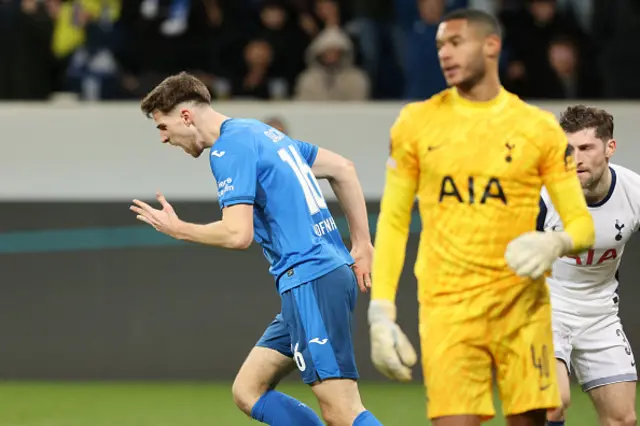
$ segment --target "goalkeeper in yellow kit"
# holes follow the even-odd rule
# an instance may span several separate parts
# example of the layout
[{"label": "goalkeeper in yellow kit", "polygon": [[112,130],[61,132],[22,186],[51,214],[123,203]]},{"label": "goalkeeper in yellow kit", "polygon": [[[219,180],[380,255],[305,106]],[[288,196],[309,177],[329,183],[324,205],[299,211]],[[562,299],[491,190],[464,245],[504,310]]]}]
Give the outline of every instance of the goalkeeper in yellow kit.
[{"label": "goalkeeper in yellow kit", "polygon": [[[427,412],[435,426],[474,426],[495,415],[492,399],[492,373],[494,369],[503,409],[510,425],[544,425],[546,410],[560,406],[552,339],[550,301],[544,275],[558,257],[585,250],[594,243],[594,231],[565,135],[552,115],[527,104],[501,87],[497,67],[501,46],[500,27],[494,18],[482,12],[465,9],[446,15],[436,36],[442,70],[451,88],[425,101],[405,105],[391,131],[391,150],[375,245],[372,297],[368,313],[372,346],[372,359],[377,369],[392,379],[403,381],[411,379],[411,367],[416,361],[416,353],[396,323],[395,296],[403,264],[412,208],[417,195],[422,226],[415,272],[418,282],[422,363],[428,399]],[[534,233],[541,186],[545,185],[563,221],[565,232]]]}]

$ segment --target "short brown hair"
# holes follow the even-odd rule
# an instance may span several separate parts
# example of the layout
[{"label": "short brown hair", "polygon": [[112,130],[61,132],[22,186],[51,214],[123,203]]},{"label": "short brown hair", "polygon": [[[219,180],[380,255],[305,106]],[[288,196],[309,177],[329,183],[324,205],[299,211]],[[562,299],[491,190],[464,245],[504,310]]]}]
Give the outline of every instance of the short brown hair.
[{"label": "short brown hair", "polygon": [[561,115],[560,120],[560,124],[563,130],[567,133],[575,133],[582,130],[590,129],[594,129],[596,137],[604,141],[607,141],[613,138],[614,126],[614,120],[612,115],[606,111],[595,107],[591,107],[583,105],[575,105],[567,108]]},{"label": "short brown hair", "polygon": [[148,118],[155,111],[159,111],[164,114],[168,114],[179,104],[183,102],[193,101],[199,104],[211,104],[211,95],[206,85],[201,81],[192,75],[182,71],[181,73],[167,77],[150,92],[144,98],[141,102],[141,109]]}]

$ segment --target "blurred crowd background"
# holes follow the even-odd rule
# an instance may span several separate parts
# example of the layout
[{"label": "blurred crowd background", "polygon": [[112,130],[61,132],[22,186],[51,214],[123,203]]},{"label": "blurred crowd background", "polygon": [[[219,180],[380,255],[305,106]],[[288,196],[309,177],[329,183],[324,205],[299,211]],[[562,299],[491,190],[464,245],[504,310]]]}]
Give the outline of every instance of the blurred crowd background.
[{"label": "blurred crowd background", "polygon": [[640,1],[636,0],[0,0],[0,100],[45,100],[63,92],[85,100],[138,99],[165,76],[187,69],[206,82],[215,99],[281,100],[286,99],[347,101],[427,98],[445,87],[434,42],[437,26],[443,13],[466,6],[485,10],[498,16],[504,28],[504,51],[499,65],[504,86],[526,99],[640,99]]}]

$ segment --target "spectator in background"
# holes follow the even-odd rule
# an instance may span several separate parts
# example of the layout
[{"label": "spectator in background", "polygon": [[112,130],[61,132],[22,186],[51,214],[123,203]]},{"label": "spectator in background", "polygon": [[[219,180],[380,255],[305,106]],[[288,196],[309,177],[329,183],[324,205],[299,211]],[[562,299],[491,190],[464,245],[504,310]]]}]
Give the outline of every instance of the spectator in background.
[{"label": "spectator in background", "polygon": [[354,65],[354,57],[353,46],[347,35],[341,30],[337,28],[327,28],[321,32],[311,45],[307,51],[307,59],[308,67],[299,77],[296,87],[296,99],[308,101],[363,101],[369,97],[369,80],[365,73]]},{"label": "spectator in background", "polygon": [[195,73],[200,72],[209,65],[210,46],[202,42],[202,23],[207,17],[202,0],[125,0],[122,4],[122,10],[118,25],[122,35],[116,54],[117,59],[122,71],[122,83],[129,96],[140,98],[168,75],[186,70]]},{"label": "spectator in background", "polygon": [[402,96],[405,39],[403,31],[396,21],[395,16],[394,0],[352,0],[354,19],[346,25],[345,30],[356,37],[363,68],[369,77],[372,85],[372,97],[377,98],[396,98]]},{"label": "spectator in background", "polygon": [[584,65],[580,58],[580,54],[574,41],[568,38],[560,37],[551,41],[548,54],[553,76],[543,85],[552,88],[548,93],[543,93],[543,97],[551,99],[555,98],[572,99],[595,99],[600,98],[601,93],[600,89],[601,85],[592,67]]},{"label": "spectator in background", "polygon": [[80,98],[85,100],[116,99],[122,96],[117,71],[117,63],[112,52],[115,45],[115,25],[121,10],[121,0],[78,0],[62,4],[59,11],[54,34],[54,50],[63,65],[62,79],[66,81],[65,87],[72,91],[80,94]]},{"label": "spectator in background", "polygon": [[337,0],[315,0],[315,14],[320,23],[320,29],[333,28],[341,28],[345,22],[341,9],[340,4]]},{"label": "spectator in background", "polygon": [[[298,26],[305,34],[309,40],[313,39],[320,31],[318,18],[314,14],[315,0],[281,0],[279,3],[291,14],[290,18],[297,21]],[[258,9],[259,11],[261,4],[266,0],[244,0],[247,1],[253,1]]]},{"label": "spectator in background", "polygon": [[196,76],[208,86],[213,95],[219,99],[228,99],[231,94],[231,82],[235,70],[244,70],[244,58],[241,53],[246,43],[247,35],[252,31],[250,19],[245,9],[238,7],[238,3],[219,0],[201,0],[204,7],[204,18],[196,29],[199,38],[203,47],[200,66],[201,70],[192,72]]},{"label": "spectator in background", "polygon": [[[419,13],[416,0],[394,0],[395,8],[396,21],[404,31],[410,31],[415,21],[419,19]],[[470,2],[475,0],[445,0],[445,11],[452,11],[461,8],[472,7]],[[503,2],[508,0],[496,0]]]},{"label": "spectator in background", "polygon": [[244,50],[244,69],[240,72],[236,74],[232,81],[232,93],[234,97],[258,99],[266,100],[274,98],[280,99],[286,97],[288,89],[284,80],[279,79],[273,75],[272,68],[273,60],[274,56],[272,46],[265,40],[256,39],[248,43]]},{"label": "spectator in background", "polygon": [[599,51],[601,52],[600,65],[605,81],[604,94],[607,98],[618,99],[640,99],[640,43],[636,43],[640,38],[640,0],[595,0],[593,20],[594,39],[599,43]]},{"label": "spectator in background", "polygon": [[426,99],[448,87],[440,66],[436,41],[436,35],[439,24],[445,10],[445,0],[417,0],[420,18],[414,25],[413,29],[408,35],[405,72],[406,76],[405,98],[411,100]]},{"label": "spectator in background", "polygon": [[279,117],[275,116],[271,117],[266,118],[264,122],[268,125],[278,130],[283,133],[287,134],[290,136],[288,128],[283,119]]},{"label": "spectator in background", "polygon": [[0,61],[0,99],[23,100],[46,100],[54,90],[54,60],[51,51],[51,45],[53,37],[53,19],[59,5],[59,1],[49,0],[43,2],[36,0],[11,0],[0,3],[0,41],[2,45],[2,57]]},{"label": "spectator in background", "polygon": [[548,52],[548,62],[550,66],[548,72],[535,74],[529,77],[529,83],[536,98],[543,99],[596,99],[600,97],[600,85],[596,75],[591,68],[583,66],[575,42],[568,37],[560,36],[550,41]]},{"label": "spectator in background", "polygon": [[293,86],[296,77],[304,68],[304,53],[311,40],[298,24],[298,20],[293,19],[294,11],[285,7],[281,1],[273,0],[267,0],[262,5],[259,13],[260,27],[255,37],[268,41],[273,51],[272,74],[284,78],[289,86]]},{"label": "spectator in background", "polygon": [[[551,74],[548,51],[551,40],[560,36],[566,36],[576,41],[578,50],[582,53],[585,39],[576,21],[569,15],[562,13],[557,9],[556,0],[526,0],[526,7],[515,10],[504,11],[500,16],[506,31],[505,43],[509,46],[510,58],[504,81],[505,87],[509,90],[525,98],[539,98],[539,85],[535,84],[536,76],[547,75]],[[585,63],[588,55],[584,55]]]},{"label": "spectator in background", "polygon": [[[173,0],[169,3],[166,18],[161,24],[160,29],[162,33],[169,37],[183,34],[188,30],[189,22],[188,23],[191,7],[191,0]],[[146,7],[146,4],[152,5],[151,8],[157,8],[160,4],[160,0],[143,0],[143,11]]]}]

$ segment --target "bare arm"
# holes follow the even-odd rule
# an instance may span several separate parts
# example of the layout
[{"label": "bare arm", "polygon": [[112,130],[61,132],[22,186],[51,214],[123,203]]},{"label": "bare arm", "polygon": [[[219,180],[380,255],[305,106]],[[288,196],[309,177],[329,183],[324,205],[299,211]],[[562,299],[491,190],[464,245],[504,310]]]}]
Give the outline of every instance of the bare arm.
[{"label": "bare arm", "polygon": [[162,194],[158,193],[156,197],[163,209],[155,209],[145,202],[135,199],[130,209],[137,214],[137,219],[152,226],[157,230],[176,239],[202,244],[232,249],[245,249],[249,247],[253,239],[254,232],[253,223],[253,205],[247,204],[237,204],[222,208],[223,215],[222,220],[203,225],[186,222],[180,219]]},{"label": "bare arm", "polygon": [[353,245],[367,244],[371,244],[371,237],[369,228],[368,217],[364,196],[354,165],[351,161],[334,152],[319,147],[318,152],[312,167],[312,171],[317,178],[323,178],[328,180],[344,212],[347,219]]},{"label": "bare arm", "polygon": [[252,243],[254,234],[253,213],[253,205],[243,204],[238,204],[223,208],[223,219],[222,220],[203,225],[186,222],[181,222],[178,228],[178,234],[176,238],[196,243],[234,249],[247,249]]}]

